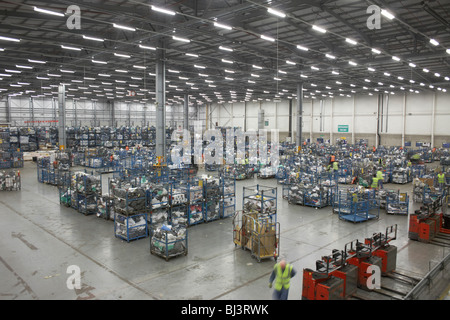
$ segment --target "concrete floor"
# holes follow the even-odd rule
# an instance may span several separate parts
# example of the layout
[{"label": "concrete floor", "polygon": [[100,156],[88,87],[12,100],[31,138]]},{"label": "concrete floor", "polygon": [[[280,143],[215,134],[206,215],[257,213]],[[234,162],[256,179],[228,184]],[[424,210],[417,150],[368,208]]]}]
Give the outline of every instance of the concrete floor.
[{"label": "concrete floor", "polygon": [[[259,264],[248,251],[235,247],[232,237],[232,218],[189,227],[189,252],[187,256],[180,256],[168,261],[149,253],[149,238],[128,243],[114,237],[113,222],[100,219],[95,216],[85,216],[72,209],[60,205],[57,187],[37,183],[36,163],[27,162],[22,170],[22,190],[17,192],[0,192],[0,300],[24,300],[35,299],[46,300],[105,299],[224,300],[272,300],[272,290],[268,288],[269,277],[275,263],[273,259],[264,260]],[[398,224],[398,238],[392,243],[398,247],[397,270],[421,278],[439,261],[450,252],[449,248],[409,240],[407,235],[408,227],[407,217],[390,215],[381,210],[379,219],[356,224],[339,220],[329,207],[318,209],[293,205],[282,199],[281,186],[277,184],[275,179],[266,180],[254,179],[237,182],[237,209],[242,209],[242,194],[243,186],[263,185],[268,186],[278,186],[278,220],[281,226],[280,257],[292,263],[299,273],[291,282],[289,300],[301,299],[303,268],[315,268],[315,263],[321,256],[330,254],[332,249],[342,250],[345,244],[356,239],[362,240],[394,224]],[[66,282],[69,278],[68,266],[77,265],[81,271],[81,289],[69,289]],[[440,299],[448,299],[450,277],[447,273],[444,283],[446,290],[441,292]],[[413,186],[388,184],[385,188],[398,189],[411,193]]]}]

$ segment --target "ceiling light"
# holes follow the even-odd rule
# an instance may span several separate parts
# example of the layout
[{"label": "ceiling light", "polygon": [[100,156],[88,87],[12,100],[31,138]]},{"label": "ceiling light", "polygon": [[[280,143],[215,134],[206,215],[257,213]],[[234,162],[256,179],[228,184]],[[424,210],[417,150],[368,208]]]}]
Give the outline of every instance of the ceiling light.
[{"label": "ceiling light", "polygon": [[311,69],[314,70],[320,70],[320,69],[314,66],[311,66]]},{"label": "ceiling light", "polygon": [[18,39],[9,37],[0,36],[0,40],[9,41],[15,42],[19,42],[22,40]]},{"label": "ceiling light", "polygon": [[381,54],[381,51],[377,49],[373,48],[371,49],[373,53],[377,54]]},{"label": "ceiling light", "polygon": [[222,62],[231,64],[234,62],[229,60],[224,59],[222,59]]},{"label": "ceiling light", "polygon": [[151,8],[154,12],[155,11],[163,13],[170,15],[175,15],[176,13],[175,11],[169,10],[162,8],[152,5],[151,4]]},{"label": "ceiling light", "polygon": [[64,14],[57,12],[49,10],[43,9],[36,7],[34,7],[34,11],[47,14],[63,17],[65,16]]},{"label": "ceiling light", "polygon": [[446,52],[448,54],[450,54],[450,49],[447,49]]},{"label": "ceiling light", "polygon": [[415,83],[415,81],[411,79],[411,80],[408,81],[411,83]]},{"label": "ceiling light", "polygon": [[232,30],[232,27],[230,26],[215,22],[214,21],[214,26],[220,28],[226,29],[228,30]]},{"label": "ceiling light", "polygon": [[355,45],[358,43],[354,40],[349,38],[347,38],[344,40],[348,43],[353,44],[351,45]]},{"label": "ceiling light", "polygon": [[280,11],[270,8],[269,7],[267,11],[272,14],[278,16],[282,18],[285,18],[286,16],[286,14]]},{"label": "ceiling light", "polygon": [[116,24],[114,22],[113,27],[116,28],[124,30],[131,31],[135,32],[137,30],[134,28],[125,26]]},{"label": "ceiling light", "polygon": [[107,74],[98,74],[99,76],[104,77],[111,77],[111,75]]},{"label": "ceiling light", "polygon": [[336,59],[336,57],[332,55],[328,54],[325,55],[325,56],[330,59]]},{"label": "ceiling light", "polygon": [[262,67],[255,65],[251,66],[256,69],[262,69]]},{"label": "ceiling light", "polygon": [[175,36],[171,37],[174,39],[172,40],[175,40],[183,42],[190,43],[190,40],[188,39]]},{"label": "ceiling light", "polygon": [[399,80],[404,80],[404,78],[400,76],[396,78]]},{"label": "ceiling light", "polygon": [[95,78],[85,77],[83,78],[86,80],[91,81],[95,81],[96,79]]},{"label": "ceiling light", "polygon": [[275,77],[274,76],[274,80],[279,81],[283,80],[282,79]]},{"label": "ceiling light", "polygon": [[256,74],[251,74],[252,78],[253,77],[259,78],[260,76]]},{"label": "ceiling light", "polygon": [[115,72],[122,73],[128,73],[128,71],[126,70],[122,70],[119,69],[115,70]]},{"label": "ceiling light", "polygon": [[391,74],[386,72],[384,72],[384,75],[389,77],[390,75],[391,77]]},{"label": "ceiling light", "polygon": [[134,68],[139,69],[146,69],[146,67],[144,66],[137,65],[133,65]]},{"label": "ceiling light", "polygon": [[301,74],[300,77],[304,78],[308,78],[309,77],[303,74]]},{"label": "ceiling light", "polygon": [[27,69],[33,69],[33,67],[31,66],[17,65],[16,64],[16,68]]},{"label": "ceiling light", "polygon": [[51,80],[49,78],[45,77],[38,77],[40,76],[36,77],[36,79],[43,80]]},{"label": "ceiling light", "polygon": [[180,73],[180,71],[169,69],[168,68],[168,72],[174,73],[178,73],[176,74]]},{"label": "ceiling light", "polygon": [[400,57],[394,56],[391,58],[396,61],[400,61],[402,59],[398,58]]},{"label": "ceiling light", "polygon": [[93,59],[92,62],[98,64],[108,64],[108,63],[104,61],[96,60]]},{"label": "ceiling light", "polygon": [[440,77],[440,74],[439,73],[435,73],[434,76],[436,77]]},{"label": "ceiling light", "polygon": [[232,52],[233,52],[233,49],[227,47],[221,46],[218,48],[221,50]]},{"label": "ceiling light", "polygon": [[299,45],[297,45],[297,49],[305,51],[306,51],[310,50],[306,47]]},{"label": "ceiling light", "polygon": [[127,58],[132,58],[130,57],[132,56],[123,54],[115,53],[114,52],[114,56],[118,57]]},{"label": "ceiling light", "polygon": [[391,13],[388,11],[384,9],[382,9],[381,12],[382,15],[391,20],[395,18],[395,16]]},{"label": "ceiling light", "polygon": [[45,61],[35,60],[28,59],[29,62],[31,63],[46,64],[46,62]]},{"label": "ceiling light", "polygon": [[226,70],[223,70],[227,73],[235,73],[235,71],[231,70],[224,69]]},{"label": "ceiling light", "polygon": [[154,50],[152,51],[157,50],[155,49],[157,48],[148,46],[140,45],[139,46],[140,48],[148,50]]},{"label": "ceiling light", "polygon": [[292,65],[296,65],[296,63],[289,60],[286,60],[286,63]]},{"label": "ceiling light", "polygon": [[333,69],[332,74],[337,75],[339,75],[339,72],[334,70]]},{"label": "ceiling light", "polygon": [[376,70],[374,68],[368,67],[368,70],[372,72],[375,72]]},{"label": "ceiling light", "polygon": [[60,72],[65,73],[73,73],[71,74],[75,73],[75,71],[69,70],[60,69]]},{"label": "ceiling light", "polygon": [[83,39],[95,41],[100,42],[104,42],[104,39],[97,38],[83,35]]},{"label": "ceiling light", "polygon": [[312,29],[322,33],[326,33],[326,30],[325,29],[315,25],[314,26],[313,24]]},{"label": "ceiling light", "polygon": [[17,70],[5,69],[5,72],[12,73],[22,73],[22,71]]},{"label": "ceiling light", "polygon": [[409,63],[409,66],[413,68],[417,67],[415,66],[417,65],[413,63]]},{"label": "ceiling light", "polygon": [[283,74],[287,74],[288,73],[282,70],[278,70],[279,72],[279,73]]},{"label": "ceiling light", "polygon": [[61,77],[61,75],[53,74],[47,74],[47,76],[52,77]]},{"label": "ceiling light", "polygon": [[226,80],[235,80],[233,78],[225,77]]},{"label": "ceiling light", "polygon": [[83,49],[69,46],[61,45],[62,50],[63,49],[75,51],[80,51]]},{"label": "ceiling light", "polygon": [[261,35],[261,39],[262,39],[273,42],[276,40],[274,38],[263,35]]},{"label": "ceiling light", "polygon": [[434,39],[430,39],[430,43],[435,46],[438,46],[439,44],[439,42],[438,41]]},{"label": "ceiling light", "polygon": [[197,54],[187,53],[185,55],[197,58],[199,57]]},{"label": "ceiling light", "polygon": [[429,70],[425,68],[424,67],[423,72],[428,73],[429,71]]},{"label": "ceiling light", "polygon": [[349,64],[355,66],[357,65],[357,63],[353,61],[349,61]]}]

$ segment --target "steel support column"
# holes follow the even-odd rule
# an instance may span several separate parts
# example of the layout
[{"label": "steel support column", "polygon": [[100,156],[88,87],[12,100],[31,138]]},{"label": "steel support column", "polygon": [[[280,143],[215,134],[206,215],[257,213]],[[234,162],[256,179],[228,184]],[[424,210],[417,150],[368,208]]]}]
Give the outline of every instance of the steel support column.
[{"label": "steel support column", "polygon": [[302,141],[303,117],[303,83],[298,83],[297,86],[297,126],[296,139],[296,143],[297,147],[302,145]]},{"label": "steel support column", "polygon": [[189,95],[186,93],[184,96],[184,107],[183,114],[184,124],[184,128],[185,130],[189,130]]},{"label": "steel support column", "polygon": [[66,147],[66,129],[65,131],[66,125],[66,106],[65,93],[66,95],[65,89],[65,85],[60,85],[58,91],[58,98],[59,120],[58,126],[59,130],[59,146],[60,150],[64,150]]},{"label": "steel support column", "polygon": [[165,88],[165,59],[164,40],[162,40],[158,46],[163,49],[158,49],[156,55],[156,98],[156,156],[165,159],[166,155],[166,110],[165,103],[166,105]]}]

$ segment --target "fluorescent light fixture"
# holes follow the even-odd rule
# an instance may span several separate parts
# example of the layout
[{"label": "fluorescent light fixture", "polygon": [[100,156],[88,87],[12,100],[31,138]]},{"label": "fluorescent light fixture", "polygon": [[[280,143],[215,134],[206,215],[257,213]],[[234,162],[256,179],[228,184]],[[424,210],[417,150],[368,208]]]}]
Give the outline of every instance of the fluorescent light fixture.
[{"label": "fluorescent light fixture", "polygon": [[252,66],[253,68],[258,69],[263,69],[261,66],[253,65]]},{"label": "fluorescent light fixture", "polygon": [[342,85],[342,82],[338,81],[335,82],[337,83],[335,84]]},{"label": "fluorescent light fixture", "polygon": [[306,47],[299,45],[297,45],[297,49],[304,51],[307,51],[310,50]]},{"label": "fluorescent light fixture", "polygon": [[352,87],[356,87],[356,85],[352,84],[349,85]]},{"label": "fluorescent light fixture", "polygon": [[433,85],[429,85],[429,88],[433,89],[435,87]]},{"label": "fluorescent light fixture", "polygon": [[72,73],[72,74],[76,72],[71,70],[60,69],[60,72],[65,73]]},{"label": "fluorescent light fixture", "polygon": [[429,71],[430,70],[425,68],[424,67],[423,72],[428,73]]},{"label": "fluorescent light fixture", "polygon": [[31,63],[44,64],[46,64],[46,61],[35,60],[29,59],[27,60]]},{"label": "fluorescent light fixture", "polygon": [[261,76],[256,74],[251,74],[252,78],[253,77],[259,78]]},{"label": "fluorescent light fixture", "polygon": [[133,65],[134,68],[141,69],[146,69],[146,67],[144,66],[137,65]]},{"label": "fluorescent light fixture", "polygon": [[381,54],[381,51],[377,49],[373,48],[372,47],[371,51],[376,54]]},{"label": "fluorescent light fixture", "polygon": [[83,83],[83,81],[79,80],[71,80],[71,82],[78,83]]},{"label": "fluorescent light fixture", "polygon": [[232,27],[227,25],[215,22],[214,21],[214,26],[220,28],[226,29],[228,30],[232,30]]},{"label": "fluorescent light fixture", "polygon": [[64,14],[57,12],[49,10],[36,7],[34,7],[34,11],[47,14],[63,17],[65,16]]},{"label": "fluorescent light fixture", "polygon": [[113,27],[116,28],[124,30],[131,31],[135,32],[137,30],[134,28],[125,26],[116,24],[114,22]]},{"label": "fluorescent light fixture", "polygon": [[204,69],[207,67],[200,65],[194,65],[195,68]]},{"label": "fluorescent light fixture", "polygon": [[347,38],[344,40],[348,43],[353,44],[351,45],[355,45],[358,43],[354,40],[349,38]]},{"label": "fluorescent light fixture", "polygon": [[233,78],[225,77],[226,80],[230,80],[233,81],[235,79]]},{"label": "fluorescent light fixture", "polygon": [[400,57],[394,56],[391,58],[396,61],[400,61],[402,59],[398,58]]},{"label": "fluorescent light fixture", "polygon": [[180,73],[180,71],[169,69],[168,68],[168,72],[174,73],[178,73],[176,74]]},{"label": "fluorescent light fixture", "polygon": [[116,69],[115,72],[122,73],[129,73],[127,72],[129,71],[125,70]]},{"label": "fluorescent light fixture", "polygon": [[231,64],[234,62],[229,60],[224,59],[222,59],[222,62]]},{"label": "fluorescent light fixture", "polygon": [[450,54],[450,49],[447,49],[446,52],[448,54]]},{"label": "fluorescent light fixture", "polygon": [[384,75],[389,77],[390,75],[391,77],[391,74],[386,72],[384,72]]},{"label": "fluorescent light fixture", "polygon": [[411,80],[408,81],[411,83],[415,83],[415,81],[411,79]]},{"label": "fluorescent light fixture", "polygon": [[15,42],[19,42],[22,40],[18,39],[9,37],[0,36],[0,40],[9,41]]},{"label": "fluorescent light fixture", "polygon": [[434,39],[430,39],[430,43],[435,46],[438,46],[439,44],[439,42],[438,41]]},{"label": "fluorescent light fixture", "polygon": [[227,47],[221,46],[218,48],[221,50],[232,52],[233,52],[233,49]]},{"label": "fluorescent light fixture", "polygon": [[188,39],[175,36],[171,37],[174,39],[172,40],[175,40],[183,42],[190,43],[190,40]]},{"label": "fluorescent light fixture", "polygon": [[283,80],[282,79],[275,77],[274,76],[274,80],[279,81]]},{"label": "fluorescent light fixture", "polygon": [[107,64],[107,62],[98,60],[94,60],[93,58],[92,62],[98,64]]},{"label": "fluorescent light fixture", "polygon": [[450,78],[446,76],[444,79],[447,81],[450,81]]},{"label": "fluorescent light fixture", "polygon": [[197,58],[200,57],[196,54],[190,53],[186,53],[185,55]]},{"label": "fluorescent light fixture", "polygon": [[286,63],[292,65],[296,65],[296,63],[289,60],[286,60]]},{"label": "fluorescent light fixture", "polygon": [[141,45],[139,45],[140,48],[148,50],[152,50],[154,51],[157,49],[154,47],[147,46]]},{"label": "fluorescent light fixture", "polygon": [[4,48],[0,48],[0,52],[4,52],[6,50]]},{"label": "fluorescent light fixture", "polygon": [[288,73],[282,70],[278,70],[279,73],[283,74],[287,74]]},{"label": "fluorescent light fixture", "polygon": [[[440,77],[440,74],[439,73],[435,73],[434,76],[436,77]],[[8,72],[8,71],[7,70],[7,72]]]},{"label": "fluorescent light fixture", "polygon": [[151,9],[154,11],[161,12],[159,13],[164,13],[170,15],[174,15],[177,13],[174,11],[162,8],[152,5],[151,4]]},{"label": "fluorescent light fixture", "polygon": [[378,82],[378,85],[383,86],[384,84],[382,82]]},{"label": "fluorescent light fixture", "polygon": [[233,73],[234,75],[235,71],[231,70],[229,70],[225,69],[224,71],[227,73]]},{"label": "fluorescent light fixture", "polygon": [[104,39],[96,38],[97,37],[92,37],[84,35],[83,34],[83,39],[95,41],[100,42],[104,42]]},{"label": "fluorescent light fixture", "polygon": [[326,54],[325,56],[330,59],[336,59],[336,57],[330,54]]},{"label": "fluorescent light fixture", "polygon": [[131,56],[129,55],[124,54],[114,53],[114,56],[118,57],[127,58],[131,58]]},{"label": "fluorescent light fixture", "polygon": [[280,11],[270,8],[269,7],[267,11],[272,14],[282,18],[285,18],[286,16],[286,14]]},{"label": "fluorescent light fixture", "polygon": [[395,16],[391,13],[388,11],[384,9],[382,9],[381,12],[382,15],[391,20],[395,18]]},{"label": "fluorescent light fixture", "polygon": [[208,75],[206,74],[199,73],[199,76],[204,77],[208,77]]},{"label": "fluorescent light fixture", "polygon": [[314,25],[313,24],[312,29],[321,33],[326,33],[327,31],[327,30],[318,26]]},{"label": "fluorescent light fixture", "polygon": [[396,78],[399,80],[404,80],[404,78],[400,76]]},{"label": "fluorescent light fixture", "polygon": [[22,73],[22,71],[17,70],[5,69],[5,72],[12,73]]},{"label": "fluorescent light fixture", "polygon": [[337,71],[334,71],[333,69],[332,74],[337,75],[341,74]]},{"label": "fluorescent light fixture", "polygon": [[52,77],[61,77],[61,75],[53,74],[47,74],[47,76]]},{"label": "fluorescent light fixture", "polygon": [[95,81],[96,79],[95,78],[85,77],[83,78],[86,80],[91,81]]},{"label": "fluorescent light fixture", "polygon": [[264,35],[259,36],[262,38],[260,39],[262,39],[273,42],[275,41],[275,39],[271,37]]},{"label": "fluorescent light fixture", "polygon": [[417,65],[413,63],[409,63],[409,66],[413,68],[417,67],[415,66]]},{"label": "fluorescent light fixture", "polygon": [[111,75],[107,74],[98,74],[99,76],[104,77],[111,77]]},{"label": "fluorescent light fixture", "polygon": [[126,81],[120,80],[115,80],[115,82],[120,83],[126,83]]},{"label": "fluorescent light fixture", "polygon": [[25,69],[33,69],[33,67],[31,66],[17,65],[16,64],[16,68]]},{"label": "fluorescent light fixture", "polygon": [[349,61],[349,64],[355,66],[357,66],[357,63],[353,61]]},{"label": "fluorescent light fixture", "polygon": [[374,68],[368,67],[368,70],[372,72],[375,72],[376,70]]},{"label": "fluorescent light fixture", "polygon": [[308,76],[303,74],[301,74],[300,77],[304,78],[308,78]]},{"label": "fluorescent light fixture", "polygon": [[320,69],[314,66],[311,66],[311,69],[314,70],[320,70]]},{"label": "fluorescent light fixture", "polygon": [[83,49],[69,46],[61,45],[62,50],[63,49],[75,51],[80,51]]},{"label": "fluorescent light fixture", "polygon": [[17,84],[25,86],[30,85],[30,83],[18,82]]}]

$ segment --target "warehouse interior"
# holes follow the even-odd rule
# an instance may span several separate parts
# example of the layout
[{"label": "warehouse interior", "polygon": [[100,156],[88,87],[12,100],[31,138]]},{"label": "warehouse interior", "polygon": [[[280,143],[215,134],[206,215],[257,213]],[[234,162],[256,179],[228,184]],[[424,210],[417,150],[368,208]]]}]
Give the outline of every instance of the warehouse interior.
[{"label": "warehouse interior", "polygon": [[297,272],[290,282],[288,300],[450,300],[450,93],[450,1],[440,0],[114,0],[110,1],[66,0],[0,0],[0,209],[1,224],[0,261],[0,300],[142,300],[223,301],[273,300],[275,288],[269,285],[271,274],[280,261],[286,260]]}]

